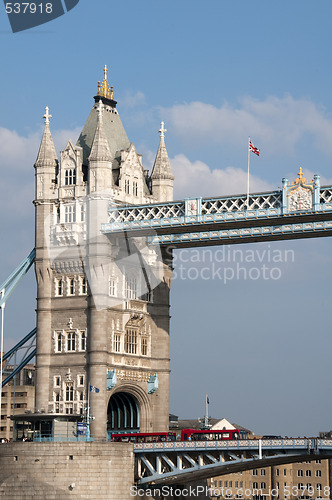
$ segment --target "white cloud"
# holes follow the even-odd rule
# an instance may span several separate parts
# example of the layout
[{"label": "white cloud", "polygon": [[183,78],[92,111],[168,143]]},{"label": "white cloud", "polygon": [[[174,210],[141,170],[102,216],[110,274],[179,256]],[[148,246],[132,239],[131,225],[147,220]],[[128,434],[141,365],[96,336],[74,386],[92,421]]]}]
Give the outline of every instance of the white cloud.
[{"label": "white cloud", "polygon": [[[0,127],[0,170],[1,176],[0,191],[1,211],[7,215],[1,219],[0,230],[5,231],[8,237],[8,232],[13,233],[21,232],[24,233],[26,229],[26,224],[33,226],[33,207],[32,202],[34,198],[34,163],[37,157],[38,152],[43,132],[42,128],[25,136],[19,135],[16,131]],[[57,151],[64,148],[71,136],[75,144],[81,128],[77,128],[73,130],[59,130],[51,131]]]},{"label": "white cloud", "polygon": [[279,151],[288,154],[293,153],[295,146],[309,134],[309,142],[324,153],[332,156],[332,120],[324,110],[308,99],[296,99],[289,95],[282,97],[271,96],[262,101],[249,97],[242,98],[237,107],[226,103],[219,107],[201,102],[185,103],[161,110],[169,129],[173,129],[174,133],[186,141],[197,141],[201,145],[210,143],[214,141],[225,145],[229,144],[238,146],[251,137],[255,145],[264,149],[266,153],[274,154]]},{"label": "white cloud", "polygon": [[[191,162],[183,153],[170,160],[173,172],[175,176],[175,199],[178,199],[190,196],[215,196],[245,193],[247,188],[247,172],[239,168],[229,166],[224,169],[215,169],[211,170],[207,164],[201,161],[197,161]],[[274,188],[265,181],[257,177],[250,175],[250,192],[268,191]]]},{"label": "white cloud", "polygon": [[21,136],[15,131],[0,127],[0,142],[1,146],[0,151],[0,161],[1,175],[3,176],[12,172],[21,171],[26,169],[28,164],[31,168],[37,156],[40,141],[42,136],[37,131],[25,137]]},{"label": "white cloud", "polygon": [[75,146],[75,144],[81,132],[83,127],[79,126],[74,129],[64,129],[52,131],[52,135],[58,156],[60,151],[64,150],[70,138]]},{"label": "white cloud", "polygon": [[140,91],[138,91],[134,93],[127,91],[121,97],[121,106],[123,109],[126,108],[133,108],[147,104],[146,103],[146,101],[144,93]]}]

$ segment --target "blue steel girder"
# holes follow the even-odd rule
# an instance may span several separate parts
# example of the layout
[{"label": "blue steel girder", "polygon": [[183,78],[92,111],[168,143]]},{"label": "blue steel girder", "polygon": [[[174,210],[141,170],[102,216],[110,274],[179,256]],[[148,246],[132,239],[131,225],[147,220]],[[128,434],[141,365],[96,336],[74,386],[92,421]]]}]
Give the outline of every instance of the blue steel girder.
[{"label": "blue steel girder", "polygon": [[134,444],[134,450],[137,468],[137,482],[141,485],[177,483],[182,484],[188,482],[250,469],[282,464],[332,457],[332,440],[321,440],[317,438],[309,439],[253,440],[242,441],[194,442],[156,443]]},{"label": "blue steel girder", "polygon": [[110,211],[110,222],[102,225],[102,233],[107,234],[114,234],[118,236],[125,233],[131,236],[147,236],[149,243],[179,247],[203,246],[217,244],[244,243],[257,241],[327,236],[332,235],[332,187],[325,187],[320,190],[319,202],[314,204],[311,210],[289,211],[282,200],[282,192],[262,193],[251,195],[249,209],[245,205],[245,197],[231,197],[203,199],[195,198],[195,214],[189,212],[190,199],[177,202],[150,205],[128,206],[113,207]]}]

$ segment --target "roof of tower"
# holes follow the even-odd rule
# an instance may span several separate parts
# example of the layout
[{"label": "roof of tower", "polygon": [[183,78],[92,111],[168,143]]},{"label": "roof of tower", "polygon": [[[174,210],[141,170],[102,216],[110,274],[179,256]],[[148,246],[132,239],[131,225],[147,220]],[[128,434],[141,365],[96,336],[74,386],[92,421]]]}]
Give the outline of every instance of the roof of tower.
[{"label": "roof of tower", "polygon": [[45,120],[45,126],[43,135],[39,150],[35,164],[36,165],[52,165],[56,164],[57,160],[57,156],[55,148],[51,134],[49,124],[49,119],[53,116],[49,114],[49,109],[47,106],[45,109],[45,113],[43,117]]},{"label": "roof of tower", "polygon": [[100,100],[98,104],[97,112],[98,116],[97,126],[90,153],[89,157],[89,161],[94,160],[103,161],[107,161],[112,162],[112,157],[106,136],[103,124],[103,111],[104,107],[101,100]]},{"label": "roof of tower", "polygon": [[151,179],[169,179],[173,180],[174,178],[168,156],[166,148],[164,138],[166,130],[167,131],[164,127],[164,122],[161,122],[161,127],[159,131],[160,135],[160,142],[159,146],[155,160],[151,176]]},{"label": "roof of tower", "polygon": [[88,160],[91,150],[92,145],[96,132],[98,120],[97,103],[101,100],[104,105],[103,122],[103,127],[108,144],[110,153],[113,158],[115,158],[118,151],[125,150],[129,147],[130,142],[124,129],[118,113],[116,109],[117,102],[113,99],[113,87],[108,86],[107,77],[107,68],[105,65],[104,72],[104,79],[102,83],[98,82],[98,91],[96,96],[94,96],[95,104],[92,109],[80,135],[77,142],[77,145],[83,148],[83,164],[88,166]]}]

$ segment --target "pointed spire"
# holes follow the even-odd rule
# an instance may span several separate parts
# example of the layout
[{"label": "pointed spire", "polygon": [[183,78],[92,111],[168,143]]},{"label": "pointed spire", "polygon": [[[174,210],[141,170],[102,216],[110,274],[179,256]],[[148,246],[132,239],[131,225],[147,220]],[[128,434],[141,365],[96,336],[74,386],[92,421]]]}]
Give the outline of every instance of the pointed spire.
[{"label": "pointed spire", "polygon": [[49,109],[47,106],[45,109],[45,113],[43,117],[45,120],[45,126],[43,135],[42,139],[37,158],[35,164],[37,166],[41,166],[46,165],[53,166],[57,164],[57,156],[55,148],[51,134],[49,124],[49,119],[53,116],[49,114]]},{"label": "pointed spire", "polygon": [[164,121],[161,122],[161,127],[158,131],[160,135],[160,142],[156,157],[154,164],[153,170],[151,175],[151,179],[167,179],[174,180],[174,175],[173,175],[167,152],[164,139],[165,135],[167,131],[164,127]]},{"label": "pointed spire", "polygon": [[104,108],[101,98],[98,103],[97,110],[98,115],[96,132],[93,140],[90,154],[88,158],[89,162],[94,161],[107,161],[112,162],[112,157],[109,146],[106,136],[103,123],[103,118],[102,116]]}]

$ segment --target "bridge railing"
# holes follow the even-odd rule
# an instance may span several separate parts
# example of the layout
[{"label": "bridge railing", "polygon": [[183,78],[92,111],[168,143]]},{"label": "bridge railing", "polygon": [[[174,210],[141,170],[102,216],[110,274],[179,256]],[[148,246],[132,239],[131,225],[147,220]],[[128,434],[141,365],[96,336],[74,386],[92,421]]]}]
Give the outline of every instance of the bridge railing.
[{"label": "bridge railing", "polygon": [[[315,449],[317,446],[317,438],[299,438],[295,439],[285,439],[263,440],[254,439],[244,440],[201,441],[185,441],[146,443],[134,443],[134,453],[147,452],[175,451],[186,450],[212,450],[210,449],[235,450],[247,449],[257,450],[261,447],[264,449],[277,449],[281,448],[294,449],[304,449],[302,448]],[[321,441],[330,441],[325,445],[332,447],[332,440],[318,440]]]},{"label": "bridge railing", "polygon": [[136,229],[150,229],[187,224],[217,222],[229,222],[233,220],[265,219],[271,217],[276,217],[289,214],[295,215],[316,212],[327,212],[332,211],[332,187],[316,188],[312,206],[308,208],[303,208],[289,211],[287,197],[284,190],[249,195],[249,203],[245,195],[213,198],[190,198],[180,201],[147,205],[138,205],[112,206],[109,210],[109,222],[102,225],[102,232],[113,232]]}]

